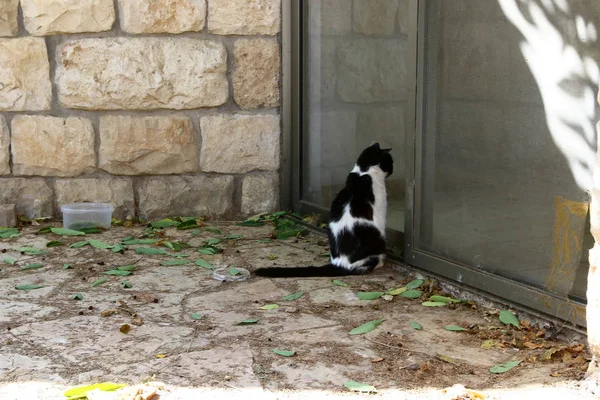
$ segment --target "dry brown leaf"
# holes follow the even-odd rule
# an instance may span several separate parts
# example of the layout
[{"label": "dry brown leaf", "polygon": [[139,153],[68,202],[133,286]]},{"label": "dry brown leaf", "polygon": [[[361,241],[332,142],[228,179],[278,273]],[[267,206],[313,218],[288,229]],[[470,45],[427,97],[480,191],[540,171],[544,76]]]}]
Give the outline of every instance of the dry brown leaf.
[{"label": "dry brown leaf", "polygon": [[550,376],[555,377],[560,377],[563,375],[558,371],[554,371],[550,373]]},{"label": "dry brown leaf", "polygon": [[529,349],[539,349],[545,347],[543,346],[545,345],[536,343],[528,342],[523,342],[523,346]]},{"label": "dry brown leaf", "polygon": [[530,329],[531,327],[531,325],[529,321],[527,320],[520,320],[520,324],[522,328],[526,329]]},{"label": "dry brown leaf", "polygon": [[544,330],[540,330],[536,333],[536,337],[538,338],[545,337],[546,334]]},{"label": "dry brown leaf", "polygon": [[547,350],[542,354],[541,359],[542,361],[546,361],[551,360],[552,356],[556,353],[560,351],[560,349],[556,348],[551,348]]},{"label": "dry brown leaf", "polygon": [[483,341],[480,346],[481,348],[485,349],[489,349],[495,346],[496,344],[496,343],[493,339],[490,339]]},{"label": "dry brown leaf", "polygon": [[134,325],[139,326],[143,325],[144,322],[142,318],[138,316],[134,318],[133,318],[131,322]]},{"label": "dry brown leaf", "polygon": [[456,360],[449,356],[442,354],[438,354],[437,357],[441,360],[445,362],[450,363],[456,365],[460,365],[460,363]]},{"label": "dry brown leaf", "polygon": [[118,313],[118,310],[114,309],[106,309],[100,313],[101,317],[106,317],[111,316]]},{"label": "dry brown leaf", "polygon": [[371,362],[372,363],[378,363],[385,360],[383,359],[385,358],[374,358],[376,359],[372,359]]},{"label": "dry brown leaf", "polygon": [[585,345],[583,344],[575,344],[577,345],[573,345],[565,349],[569,352],[572,353],[580,353],[585,350]]},{"label": "dry brown leaf", "polygon": [[124,334],[128,334],[129,333],[131,329],[130,325],[126,324],[123,324],[120,328],[120,332]]}]

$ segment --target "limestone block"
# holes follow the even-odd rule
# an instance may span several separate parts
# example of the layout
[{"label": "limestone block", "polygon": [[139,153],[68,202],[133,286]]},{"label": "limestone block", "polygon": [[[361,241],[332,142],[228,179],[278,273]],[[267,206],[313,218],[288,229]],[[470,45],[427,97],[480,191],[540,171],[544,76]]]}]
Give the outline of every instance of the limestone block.
[{"label": "limestone block", "polygon": [[208,5],[208,30],[212,33],[226,35],[276,35],[280,30],[280,26],[281,0],[209,0]]},{"label": "limestone block", "polygon": [[234,180],[232,176],[173,176],[169,177],[154,177],[144,179],[138,188],[139,209],[142,216],[148,219],[154,219],[174,215],[219,217],[231,213],[233,205]]},{"label": "limestone block", "polygon": [[133,216],[135,214],[134,205],[134,195],[132,183],[130,179],[122,178],[91,178],[89,179],[59,179],[55,181],[56,201],[58,206],[76,202],[102,202],[111,203],[115,208],[113,213],[113,217],[118,218],[124,218],[129,215]]},{"label": "limestone block", "polygon": [[198,168],[198,152],[195,140],[195,132],[190,119],[184,116],[166,116],[144,117],[122,116],[102,116],[100,120],[100,134],[99,167],[112,174],[127,175],[156,174],[169,174],[195,172]]},{"label": "limestone block", "polygon": [[19,175],[70,176],[92,172],[95,166],[94,133],[91,121],[87,119],[75,117],[62,118],[46,116],[36,116],[20,115],[13,118],[11,126],[12,130],[11,143],[13,162],[13,174]]},{"label": "limestone block", "polygon": [[253,174],[245,176],[242,185],[242,213],[246,215],[252,215],[265,212],[272,212],[277,209],[279,201],[279,181],[277,173],[265,173],[263,174]]},{"label": "limestone block", "polygon": [[279,45],[276,40],[264,39],[243,39],[235,41],[233,54],[235,67],[233,72],[232,81],[235,102],[243,108],[275,107],[279,105],[279,80],[280,62]]},{"label": "limestone block", "polygon": [[0,227],[14,227],[17,225],[17,221],[16,208],[15,204],[0,204]]},{"label": "limestone block", "polygon": [[6,120],[4,116],[0,114],[0,175],[5,175],[10,174],[10,135],[8,125]]},{"label": "limestone block", "polygon": [[353,30],[356,32],[371,35],[390,35],[394,33],[395,29],[396,19],[398,4],[396,1],[384,0],[354,0],[353,9]]},{"label": "limestone block", "polygon": [[95,110],[111,110],[118,109],[139,110],[160,108],[169,109],[187,109],[219,106],[228,100],[228,84],[226,76],[227,53],[222,43],[192,38],[125,38],[82,39],[66,41],[57,51],[57,71],[56,78],[60,103],[67,107]]},{"label": "limestone block", "polygon": [[0,39],[0,111],[38,111],[50,109],[52,94],[52,88],[49,75],[49,64],[47,50],[44,39],[40,38],[23,37],[11,39]]},{"label": "limestone block", "polygon": [[[397,21],[399,32],[407,34],[409,33],[409,0],[398,0],[398,8]],[[454,2],[450,8],[454,7]]]},{"label": "limestone block", "polygon": [[352,25],[352,6],[350,0],[322,0],[310,2],[309,15],[309,34],[314,35],[341,35],[350,33]]},{"label": "limestone block", "polygon": [[26,216],[29,218],[35,218],[52,216],[53,200],[53,194],[52,190],[47,184],[44,179],[38,178],[32,178],[28,179],[22,178],[0,178],[0,203],[7,203],[16,204],[17,214]]},{"label": "limestone block", "polygon": [[205,0],[119,0],[120,21],[121,29],[126,32],[135,34],[146,33],[180,33],[188,31],[201,31],[205,24],[206,6]]},{"label": "limestone block", "polygon": [[106,31],[111,29],[115,20],[115,13],[113,0],[21,0],[25,29],[32,35],[39,36],[63,33],[95,32]]},{"label": "limestone block", "polygon": [[254,170],[265,170],[274,171],[279,168],[280,148],[280,126],[279,115],[251,115],[229,114],[202,117],[200,121],[202,138],[202,145],[200,157],[201,170],[207,172],[234,173],[244,173]]},{"label": "limestone block", "polygon": [[408,62],[407,39],[397,38],[386,39],[363,38],[350,40],[341,44],[338,53],[338,74],[336,88],[338,94],[343,101],[362,103],[368,103],[380,101],[395,101],[407,99],[407,76]]},{"label": "limestone block", "polygon": [[19,0],[3,0],[0,4],[0,36],[15,36],[18,31],[18,20],[17,22]]}]

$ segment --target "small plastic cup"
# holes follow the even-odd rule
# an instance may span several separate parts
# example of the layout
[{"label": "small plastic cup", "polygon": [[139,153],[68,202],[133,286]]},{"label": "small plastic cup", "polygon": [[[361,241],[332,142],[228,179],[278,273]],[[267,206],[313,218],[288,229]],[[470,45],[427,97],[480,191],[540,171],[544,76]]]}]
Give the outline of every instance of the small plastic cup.
[{"label": "small plastic cup", "polygon": [[66,204],[61,206],[61,210],[63,214],[63,226],[68,229],[79,230],[77,229],[97,228],[110,229],[111,225],[112,215],[114,208],[112,204],[108,203],[75,203],[71,204]]},{"label": "small plastic cup", "polygon": [[[213,271],[213,279],[220,281],[242,281],[246,280],[250,277],[250,273],[247,269],[238,267],[227,267],[225,268],[219,268]],[[232,275],[232,269],[236,273]]]}]

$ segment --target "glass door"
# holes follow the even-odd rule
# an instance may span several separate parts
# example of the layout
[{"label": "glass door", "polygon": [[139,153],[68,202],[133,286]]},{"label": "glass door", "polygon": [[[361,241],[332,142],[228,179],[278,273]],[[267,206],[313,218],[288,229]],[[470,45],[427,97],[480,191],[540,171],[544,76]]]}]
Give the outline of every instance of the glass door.
[{"label": "glass door", "polygon": [[583,325],[587,269],[587,253],[593,241],[589,234],[588,195],[596,146],[598,51],[595,47],[600,10],[593,1],[565,2],[561,9],[556,2],[503,0],[469,0],[453,1],[431,0],[421,2],[419,9],[421,31],[419,49],[423,67],[419,75],[419,94],[415,156],[414,224],[408,243],[408,262],[512,301]]},{"label": "glass door", "polygon": [[393,175],[388,180],[388,228],[396,233],[404,231],[405,151],[406,120],[412,95],[409,73],[409,31],[408,0],[389,1],[311,0],[302,2],[301,47],[302,70],[301,131],[301,155],[300,204],[304,211],[319,210],[326,211],[337,192],[341,189],[359,154],[364,148],[376,141],[384,147],[391,147],[395,162]]}]

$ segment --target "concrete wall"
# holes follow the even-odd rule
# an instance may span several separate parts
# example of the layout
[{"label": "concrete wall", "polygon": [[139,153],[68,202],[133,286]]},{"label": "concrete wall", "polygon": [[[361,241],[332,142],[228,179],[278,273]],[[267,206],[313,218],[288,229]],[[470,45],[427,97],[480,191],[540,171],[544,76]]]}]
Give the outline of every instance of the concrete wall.
[{"label": "concrete wall", "polygon": [[18,213],[33,217],[58,215],[59,204],[76,201],[108,201],[116,205],[116,217],[138,214],[148,219],[168,215],[206,215],[216,217],[230,217],[272,210],[278,207],[280,152],[280,48],[281,0],[93,0],[83,1],[41,0],[7,0],[0,4],[0,78],[0,203],[17,203]]}]

